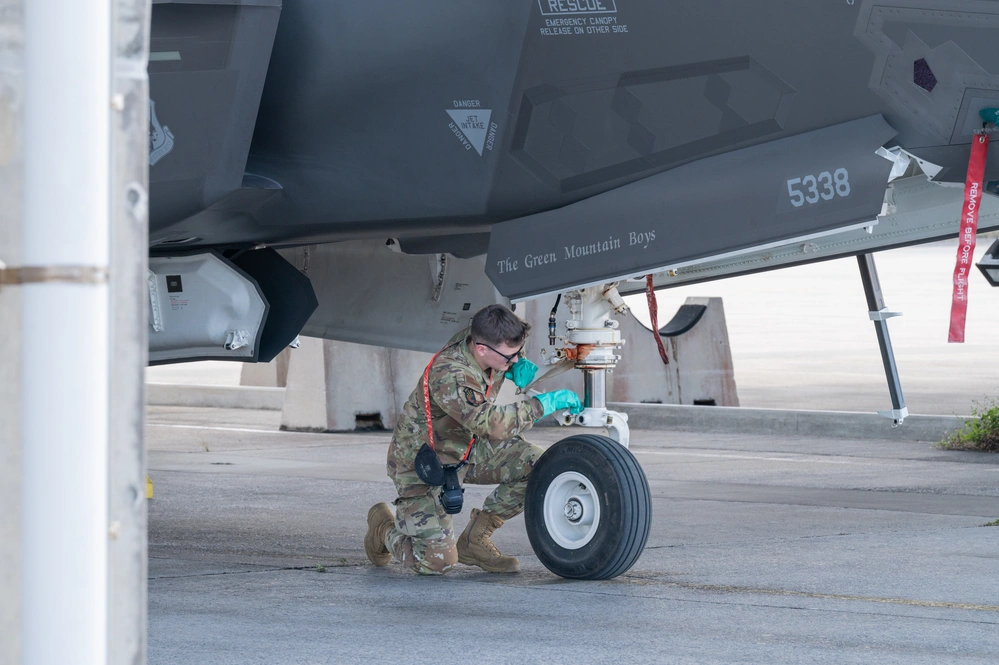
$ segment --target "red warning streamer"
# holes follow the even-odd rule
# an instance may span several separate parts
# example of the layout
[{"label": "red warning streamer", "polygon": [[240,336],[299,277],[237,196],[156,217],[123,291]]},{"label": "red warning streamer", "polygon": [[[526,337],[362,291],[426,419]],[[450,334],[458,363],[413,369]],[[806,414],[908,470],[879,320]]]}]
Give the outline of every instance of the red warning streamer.
[{"label": "red warning streamer", "polygon": [[653,276],[650,274],[646,276],[647,284],[647,296],[650,314],[651,323],[654,335],[658,346],[659,352],[664,364],[669,364],[669,360],[659,332],[658,315],[658,306],[657,301],[653,287]]},{"label": "red warning streamer", "polygon": [[989,140],[987,135],[981,134],[973,139],[966,184],[955,270],[953,274],[953,293],[948,342],[955,343],[963,343],[965,338],[965,330],[968,296],[968,281],[976,243],[976,237],[987,150]]}]

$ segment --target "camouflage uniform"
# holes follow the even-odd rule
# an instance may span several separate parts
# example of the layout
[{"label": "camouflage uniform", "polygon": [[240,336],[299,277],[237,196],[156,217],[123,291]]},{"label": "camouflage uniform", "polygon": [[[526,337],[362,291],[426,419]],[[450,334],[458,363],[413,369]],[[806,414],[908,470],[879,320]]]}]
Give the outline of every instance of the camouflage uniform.
[{"label": "camouflage uniform", "polygon": [[[461,472],[464,483],[499,485],[484,502],[483,510],[506,520],[523,512],[528,476],[542,450],[518,436],[543,416],[543,406],[534,398],[499,407],[494,402],[504,380],[503,374],[481,369],[474,358],[469,339],[470,330],[466,328],[454,336],[433,363],[429,375],[430,412],[434,428],[434,447],[442,464],[456,464],[462,459],[472,437],[477,439]],[[405,404],[394,431],[387,458],[387,473],[397,487],[395,523],[384,539],[386,546],[404,565],[421,574],[442,574],[457,564],[456,536],[453,531],[452,516],[445,513],[438,499],[440,488],[423,484],[415,470],[415,457],[422,445],[429,442],[425,412],[423,376]]]}]

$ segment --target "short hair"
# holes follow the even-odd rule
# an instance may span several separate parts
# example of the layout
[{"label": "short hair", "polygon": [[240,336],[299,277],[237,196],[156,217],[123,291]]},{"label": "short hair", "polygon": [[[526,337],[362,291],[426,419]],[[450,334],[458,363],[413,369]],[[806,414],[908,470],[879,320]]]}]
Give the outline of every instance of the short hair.
[{"label": "short hair", "polygon": [[487,344],[498,345],[502,344],[517,345],[523,343],[530,331],[530,325],[520,319],[507,307],[497,304],[492,304],[481,309],[472,317],[471,330],[471,335],[473,342],[483,342]]}]

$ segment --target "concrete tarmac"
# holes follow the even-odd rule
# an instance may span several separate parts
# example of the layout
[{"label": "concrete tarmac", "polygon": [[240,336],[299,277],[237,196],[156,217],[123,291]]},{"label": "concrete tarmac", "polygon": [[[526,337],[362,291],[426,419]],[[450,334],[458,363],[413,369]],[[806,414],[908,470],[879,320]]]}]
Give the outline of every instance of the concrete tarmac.
[{"label": "concrete tarmac", "polygon": [[[653,498],[653,524],[648,546],[636,565],[619,579],[597,582],[568,581],[548,573],[533,554],[520,516],[496,532],[496,545],[521,559],[521,574],[491,575],[465,566],[442,578],[417,577],[396,564],[377,569],[366,560],[362,545],[367,507],[394,496],[384,469],[388,433],[317,434],[278,432],[280,412],[151,406],[148,413],[148,459],[156,493],[149,516],[149,664],[186,663],[653,663],[996,663],[999,648],[999,526],[983,526],[999,518],[999,455],[936,450],[926,442],[633,430],[631,447],[648,474]],[[492,488],[468,486],[465,513],[455,519],[459,529]],[[558,427],[530,431],[529,439],[547,446],[570,433]]]}]

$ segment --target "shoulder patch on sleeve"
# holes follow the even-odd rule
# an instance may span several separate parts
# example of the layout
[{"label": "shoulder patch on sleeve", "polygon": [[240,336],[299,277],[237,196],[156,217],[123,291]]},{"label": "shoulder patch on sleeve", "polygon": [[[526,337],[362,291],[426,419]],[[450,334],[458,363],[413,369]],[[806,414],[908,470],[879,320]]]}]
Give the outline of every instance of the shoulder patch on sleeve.
[{"label": "shoulder patch on sleeve", "polygon": [[466,401],[470,406],[476,407],[485,403],[485,398],[483,394],[474,390],[470,387],[465,387],[463,390],[463,394]]}]

